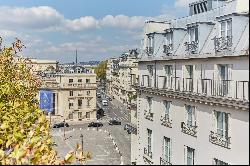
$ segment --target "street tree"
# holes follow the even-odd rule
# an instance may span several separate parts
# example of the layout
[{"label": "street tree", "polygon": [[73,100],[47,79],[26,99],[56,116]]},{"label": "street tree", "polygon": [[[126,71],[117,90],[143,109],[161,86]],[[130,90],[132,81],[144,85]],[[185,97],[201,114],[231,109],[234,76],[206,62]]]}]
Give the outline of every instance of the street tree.
[{"label": "street tree", "polygon": [[2,39],[0,36],[0,165],[15,165],[19,164],[28,165],[47,165],[68,164],[75,160],[83,162],[90,158],[90,153],[83,153],[79,145],[72,151],[67,154],[63,159],[59,159],[57,152],[53,148],[53,143],[50,131],[49,123],[42,111],[38,106],[39,104],[37,99],[38,89],[41,83],[32,73],[30,68],[27,65],[27,59],[19,57],[18,55],[24,47],[21,41],[18,39],[13,43],[11,47],[6,47],[2,46]]}]

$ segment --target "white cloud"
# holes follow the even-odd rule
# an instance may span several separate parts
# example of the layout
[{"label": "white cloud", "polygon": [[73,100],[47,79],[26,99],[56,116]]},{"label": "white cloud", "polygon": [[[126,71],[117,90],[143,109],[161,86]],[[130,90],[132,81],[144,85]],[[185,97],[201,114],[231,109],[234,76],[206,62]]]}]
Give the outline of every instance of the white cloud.
[{"label": "white cloud", "polygon": [[107,15],[102,19],[100,24],[103,26],[110,27],[116,27],[126,29],[136,29],[140,28],[144,26],[144,23],[147,18],[142,16],[133,16],[131,17],[123,15],[111,16],[113,15]]},{"label": "white cloud", "polygon": [[90,16],[84,16],[86,17],[82,17],[78,19],[70,20],[66,20],[66,28],[68,28],[70,30],[75,31],[79,31],[87,29],[91,29],[99,27],[98,26],[98,19],[97,21],[94,17]]}]

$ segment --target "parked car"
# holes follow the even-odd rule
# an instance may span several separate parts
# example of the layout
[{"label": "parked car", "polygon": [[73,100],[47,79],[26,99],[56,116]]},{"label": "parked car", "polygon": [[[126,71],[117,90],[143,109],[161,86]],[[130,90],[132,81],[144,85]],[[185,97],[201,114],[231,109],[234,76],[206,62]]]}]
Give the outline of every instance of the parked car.
[{"label": "parked car", "polygon": [[102,127],[104,125],[100,122],[92,122],[88,124],[88,127]]},{"label": "parked car", "polygon": [[108,106],[108,104],[107,100],[102,100],[102,105],[104,106]]},{"label": "parked car", "polygon": [[110,120],[109,123],[109,125],[121,125],[121,122],[116,120]]},{"label": "parked car", "polygon": [[99,93],[97,93],[97,97],[100,98],[101,98],[101,94]]},{"label": "parked car", "polygon": [[64,127],[69,127],[69,124],[67,123],[62,122],[60,123],[55,124],[54,123],[53,128],[60,128],[66,126]]}]

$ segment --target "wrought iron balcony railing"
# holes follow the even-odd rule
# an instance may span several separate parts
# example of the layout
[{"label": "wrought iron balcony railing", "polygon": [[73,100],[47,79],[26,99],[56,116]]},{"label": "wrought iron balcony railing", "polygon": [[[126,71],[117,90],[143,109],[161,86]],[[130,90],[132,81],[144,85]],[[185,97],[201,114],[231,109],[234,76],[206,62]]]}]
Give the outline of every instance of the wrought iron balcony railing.
[{"label": "wrought iron balcony railing", "polygon": [[232,36],[227,36],[225,37],[217,37],[213,38],[214,41],[215,51],[218,52],[225,50],[230,50],[233,44],[232,41]]},{"label": "wrought iron balcony railing", "polygon": [[163,45],[163,54],[164,52],[167,56],[168,55],[172,54],[173,49],[173,45],[171,44],[167,45]]},{"label": "wrought iron balcony railing", "polygon": [[144,111],[145,118],[151,121],[153,121],[153,116],[155,114],[149,111],[144,110],[146,111]]},{"label": "wrought iron balcony railing", "polygon": [[172,163],[166,160],[161,157],[160,158],[160,165],[172,165]]},{"label": "wrought iron balcony railing", "polygon": [[189,42],[185,42],[184,45],[186,46],[186,50],[184,51],[188,51],[190,54],[194,54],[197,53],[198,49],[198,41],[193,41]]},{"label": "wrought iron balcony railing", "polygon": [[172,128],[172,121],[169,117],[165,116],[162,116],[160,120],[161,120],[162,123],[161,124],[167,127]]},{"label": "wrought iron balcony railing", "polygon": [[146,47],[146,50],[145,50],[148,55],[152,55],[154,51],[154,48],[152,47]]},{"label": "wrought iron balcony railing", "polygon": [[150,158],[152,159],[152,152],[148,150],[149,149],[144,147],[144,155],[145,155]]},{"label": "wrought iron balcony railing", "polygon": [[[147,75],[143,75],[141,80],[137,80],[140,81],[140,86],[146,88],[152,88],[157,89],[162,91],[166,90],[170,91],[183,92],[202,96],[223,98],[226,99],[233,99],[246,102],[249,101],[249,81],[244,81],[222,80],[217,80],[204,78],[200,79],[188,78],[184,78],[169,76],[157,76],[155,81]],[[135,86],[139,86],[136,82]]]},{"label": "wrought iron balcony railing", "polygon": [[182,132],[189,135],[196,137],[197,132],[196,128],[197,130],[197,126],[195,125],[196,126],[188,125],[184,122],[181,123]]},{"label": "wrought iron balcony railing", "polygon": [[230,141],[231,137],[225,136],[224,137],[221,135],[215,132],[211,131],[210,130],[209,141],[212,143],[226,148],[230,148]]}]

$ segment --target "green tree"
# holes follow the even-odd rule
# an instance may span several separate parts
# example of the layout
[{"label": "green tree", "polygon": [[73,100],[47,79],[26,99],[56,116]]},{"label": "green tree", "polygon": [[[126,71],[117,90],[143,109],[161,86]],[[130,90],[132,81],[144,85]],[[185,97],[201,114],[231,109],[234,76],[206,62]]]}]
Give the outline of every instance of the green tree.
[{"label": "green tree", "polygon": [[107,61],[103,61],[95,68],[95,72],[96,74],[98,79],[105,80],[106,80],[106,75],[107,65]]},{"label": "green tree", "polygon": [[11,164],[9,165],[24,164],[40,165],[43,164],[66,164],[70,163],[75,159],[83,162],[90,158],[90,153],[85,154],[81,151],[79,145],[77,145],[76,150],[69,152],[62,161],[58,159],[57,153],[53,148],[53,142],[51,137],[49,124],[45,116],[38,107],[38,101],[36,97],[38,93],[38,88],[40,85],[40,81],[31,73],[31,69],[26,66],[27,60],[17,56],[17,53],[21,51],[24,46],[22,44],[20,40],[15,41],[12,45],[12,47],[7,48],[2,46],[2,39],[0,36],[0,165]]}]

